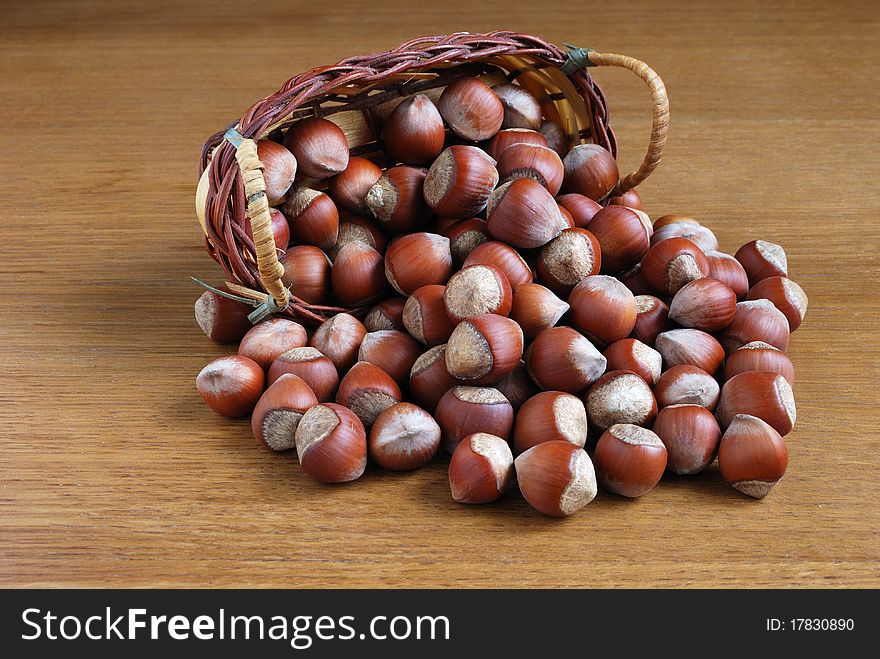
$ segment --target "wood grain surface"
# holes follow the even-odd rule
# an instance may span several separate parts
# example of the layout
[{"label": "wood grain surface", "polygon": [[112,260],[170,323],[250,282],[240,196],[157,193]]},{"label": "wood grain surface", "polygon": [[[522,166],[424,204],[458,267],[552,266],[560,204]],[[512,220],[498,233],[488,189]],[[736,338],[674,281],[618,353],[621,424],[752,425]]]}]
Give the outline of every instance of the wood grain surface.
[{"label": "wood grain surface", "polygon": [[[878,271],[880,187],[876,182],[880,103],[877,49],[880,33],[873,3],[852,1],[632,2],[401,2],[396,0],[251,3],[216,0],[210,3],[34,0],[6,5],[0,31],[2,287],[0,291],[0,586],[379,586],[632,587],[879,586],[878,475]],[[641,58],[663,75],[671,98],[672,126],[664,163],[641,189],[650,214],[689,213],[709,225],[729,252],[754,237],[779,242],[788,250],[791,273],[811,297],[807,319],[792,339],[798,409],[787,476],[765,501],[751,501],[725,486],[716,467],[696,478],[668,478],[649,495],[633,502],[605,494],[566,522],[540,517],[513,491],[498,505],[468,508],[451,502],[444,459],[418,472],[395,476],[371,469],[359,483],[322,487],[304,477],[292,455],[273,455],[255,444],[246,421],[222,420],[203,405],[194,388],[194,376],[208,360],[229,351],[205,339],[191,316],[197,291],[188,276],[220,281],[221,271],[204,253],[192,203],[200,144],[295,73],[348,56],[385,49],[415,35],[508,28]],[[647,141],[650,113],[645,88],[627,72],[602,70],[594,74],[608,93],[624,169],[638,164]]]}]

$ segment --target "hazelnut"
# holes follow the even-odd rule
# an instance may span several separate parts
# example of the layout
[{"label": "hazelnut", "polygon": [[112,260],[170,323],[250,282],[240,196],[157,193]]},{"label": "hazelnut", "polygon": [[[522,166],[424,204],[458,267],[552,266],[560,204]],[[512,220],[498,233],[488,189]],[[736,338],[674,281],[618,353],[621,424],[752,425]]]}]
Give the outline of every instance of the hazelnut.
[{"label": "hazelnut", "polygon": [[606,345],[628,336],[634,328],[636,316],[635,297],[621,282],[612,277],[604,275],[593,275],[584,278],[573,289],[568,298],[572,323],[594,341]]},{"label": "hazelnut", "polygon": [[330,257],[335,259],[341,249],[346,245],[352,242],[358,242],[368,245],[381,254],[385,252],[387,244],[387,239],[375,222],[365,218],[353,215],[345,218],[339,226],[336,243],[327,252]]},{"label": "hazelnut", "polygon": [[442,396],[460,382],[448,373],[445,362],[446,344],[431,348],[420,356],[413,365],[410,373],[409,388],[412,395],[416,401],[428,410],[433,412]]},{"label": "hazelnut", "polygon": [[479,148],[465,145],[455,145],[444,150],[431,166],[426,176],[424,187],[424,198],[428,206],[437,214],[446,218],[467,218],[478,214],[486,207],[491,193],[498,181],[498,172],[495,167],[495,161]]},{"label": "hazelnut", "polygon": [[588,226],[589,230],[597,238],[601,250],[603,271],[612,274],[621,272],[637,264],[648,252],[650,245],[651,228],[646,216],[633,209],[621,206],[608,206],[594,214]]},{"label": "hazelnut", "polygon": [[419,343],[409,335],[403,332],[394,330],[380,330],[366,334],[361,344],[358,355],[358,360],[369,362],[376,365],[390,375],[401,388],[405,387],[408,381],[411,369],[421,353],[422,349]]},{"label": "hazelnut", "polygon": [[512,371],[516,367],[523,355],[524,338],[520,327],[514,321],[502,316],[488,313],[473,316],[458,324],[449,339],[445,358],[448,371],[454,378],[474,384],[490,384],[496,382]]},{"label": "hazelnut", "polygon": [[609,198],[609,204],[625,206],[637,210],[644,211],[644,205],[640,194],[637,190],[633,188],[619,195],[613,196]]},{"label": "hazelnut", "polygon": [[518,179],[502,185],[490,194],[488,208],[488,227],[490,232],[496,239],[504,241],[515,247],[524,248],[540,247],[554,238],[568,226],[551,194],[537,182],[530,179]]},{"label": "hazelnut", "polygon": [[543,331],[534,339],[525,356],[525,362],[531,377],[542,389],[564,391],[570,393],[580,393],[601,377],[606,368],[606,359],[593,345],[588,339],[570,327],[553,327]]},{"label": "hazelnut", "polygon": [[774,277],[764,278],[754,285],[748,292],[746,299],[751,300],[764,299],[768,300],[783,313],[788,321],[790,332],[794,332],[800,325],[807,310],[808,299],[802,288],[795,282],[785,277]]},{"label": "hazelnut", "polygon": [[512,247],[502,242],[496,241],[489,241],[478,246],[470,253],[463,263],[463,267],[482,264],[495,266],[505,274],[511,287],[515,287],[533,280],[533,275],[529,266],[520,254]]},{"label": "hazelnut", "polygon": [[285,203],[283,209],[289,223],[293,243],[314,245],[323,250],[329,249],[337,242],[339,229],[339,217],[337,208],[333,201],[326,193],[304,187],[300,187],[293,191]]},{"label": "hazelnut", "polygon": [[452,258],[448,239],[440,235],[425,233],[414,233],[399,237],[390,243],[385,256],[385,277],[400,294],[409,295],[419,288],[429,284],[445,284],[452,272]]},{"label": "hazelnut", "polygon": [[332,403],[323,403],[315,406],[306,412],[300,420],[295,433],[296,449],[303,472],[319,482],[330,483],[348,482],[359,478],[365,470],[367,451],[366,433],[362,424],[355,414],[343,406]]},{"label": "hazelnut", "polygon": [[268,371],[268,383],[273,383],[285,373],[291,373],[303,379],[312,389],[321,403],[333,400],[340,380],[335,366],[333,362],[313,347],[301,347],[287,351],[274,360]]},{"label": "hazelnut", "polygon": [[722,477],[738,491],[755,498],[764,498],[785,474],[788,462],[788,452],[784,441],[778,432],[758,417],[738,413],[733,419],[722,437],[719,447],[718,456]]},{"label": "hazelnut", "polygon": [[423,94],[418,94],[403,100],[384,120],[382,134],[386,152],[393,160],[410,165],[420,165],[429,163],[435,159],[443,149],[445,138],[445,130],[440,112],[431,100]]},{"label": "hazelnut", "polygon": [[752,287],[763,279],[775,276],[788,277],[787,259],[784,249],[779,245],[761,240],[756,240],[743,245],[734,255],[737,261],[741,263],[748,277],[749,286]]},{"label": "hazelnut", "polygon": [[519,454],[540,443],[559,440],[569,442],[581,448],[586,442],[588,426],[587,415],[584,405],[580,399],[568,393],[556,391],[546,391],[537,394],[524,403],[516,416],[513,444],[515,453]]},{"label": "hazelnut", "polygon": [[607,367],[609,371],[623,370],[633,372],[640,376],[648,385],[652,386],[656,383],[662,372],[662,358],[659,352],[639,340],[631,338],[625,338],[612,343],[603,353],[607,361]]},{"label": "hazelnut", "polygon": [[631,336],[650,346],[653,346],[659,334],[672,329],[674,325],[668,319],[668,306],[659,299],[651,295],[635,295],[636,307],[636,320]]},{"label": "hazelnut", "polygon": [[424,200],[423,191],[426,173],[423,169],[402,165],[388,169],[369,190],[366,196],[365,203],[384,229],[392,233],[405,233],[415,231],[424,227],[428,220],[429,212]]},{"label": "hazelnut", "polygon": [[336,395],[336,403],[345,406],[355,413],[366,428],[370,428],[379,414],[383,411],[401,400],[401,390],[392,378],[380,368],[368,362],[357,362],[341,380]]},{"label": "hazelnut", "polygon": [[666,214],[654,220],[653,227],[655,231],[670,224],[679,223],[689,223],[698,225],[700,223],[692,217],[679,214]]},{"label": "hazelnut", "polygon": [[284,144],[294,155],[298,164],[299,172],[310,178],[321,179],[333,176],[345,170],[349,160],[349,146],[344,133],[337,125],[325,118],[311,117],[296,121],[287,131],[284,138]]},{"label": "hazelnut", "polygon": [[632,498],[640,496],[651,490],[661,479],[667,464],[667,450],[660,438],[650,430],[633,424],[616,424],[607,429],[598,441],[593,458],[598,478],[603,487],[612,493]]},{"label": "hazelnut", "polygon": [[688,282],[676,292],[669,306],[668,318],[685,327],[698,329],[708,332],[718,331],[730,324],[736,311],[736,294],[731,288],[718,280],[703,278]]},{"label": "hazelnut", "polygon": [[504,107],[498,96],[485,84],[475,78],[466,78],[454,82],[443,90],[438,102],[438,109],[443,119],[456,135],[470,141],[482,141],[490,138],[500,129],[504,118]]},{"label": "hazelnut", "polygon": [[754,341],[762,341],[784,351],[788,348],[790,334],[788,321],[784,314],[780,311],[768,299],[757,299],[737,303],[734,317],[719,338],[720,343],[729,354],[741,346]]},{"label": "hazelnut", "polygon": [[492,239],[485,220],[478,218],[471,218],[457,222],[441,233],[450,240],[450,249],[454,263],[457,267],[461,267],[468,255],[478,246]]},{"label": "hazelnut", "polygon": [[[195,318],[199,326],[208,338],[218,343],[234,343],[240,341],[253,326],[248,317],[253,310],[250,306],[220,295],[210,290],[205,290],[196,301],[194,306]],[[228,287],[222,286],[218,289],[229,293]]]},{"label": "hazelnut", "polygon": [[481,314],[494,314],[506,316],[510,313],[513,301],[513,294],[506,276],[496,267],[489,265],[474,265],[465,267],[450,278],[443,293],[445,312],[453,323]]},{"label": "hazelnut", "polygon": [[350,369],[356,362],[359,349],[367,330],[361,322],[349,314],[341,313],[335,315],[326,321],[316,329],[308,345],[317,349],[334,364],[339,374],[342,375]]},{"label": "hazelnut", "polygon": [[719,246],[717,239],[712,231],[696,222],[679,222],[665,225],[659,228],[656,227],[651,239],[652,246],[658,243],[671,238],[684,238],[689,240],[705,253],[709,251],[717,251]]},{"label": "hazelnut", "polygon": [[709,268],[707,277],[723,282],[734,291],[738,300],[744,299],[749,289],[747,276],[741,264],[732,255],[717,251],[709,251],[705,253]]},{"label": "hazelnut", "polygon": [[508,444],[504,439],[488,433],[478,432],[463,438],[452,454],[449,467],[449,482],[453,500],[459,503],[478,504],[493,502],[501,497],[508,488],[513,469],[513,457]]},{"label": "hazelnut", "polygon": [[539,393],[539,389],[530,376],[524,361],[520,361],[520,363],[506,376],[493,386],[507,398],[511,405],[514,411],[518,411],[527,400]]},{"label": "hazelnut", "polygon": [[790,384],[794,383],[795,372],[790,358],[782,351],[764,342],[756,341],[748,343],[733,351],[726,360],[724,366],[724,378],[728,380],[740,373],[751,371],[765,371],[779,374],[786,378]]},{"label": "hazelnut", "polygon": [[369,214],[370,210],[366,202],[366,197],[370,189],[382,176],[382,171],[380,167],[368,159],[360,157],[351,157],[345,170],[331,179],[329,185],[329,192],[335,202],[347,210],[356,213],[364,215]]},{"label": "hazelnut", "polygon": [[654,346],[663,358],[664,367],[668,369],[681,364],[688,364],[696,366],[710,374],[715,374],[722,364],[724,357],[724,349],[713,336],[700,330],[692,329],[674,329],[662,333],[658,335]]},{"label": "hazelnut", "polygon": [[513,290],[513,301],[509,316],[519,324],[526,338],[530,339],[535,337],[545,329],[555,326],[560,319],[570,308],[567,302],[560,299],[549,289],[534,283],[522,283]]},{"label": "hazelnut", "polygon": [[589,276],[598,274],[601,266],[601,255],[599,243],[595,236],[586,229],[571,228],[565,230],[541,248],[537,262],[537,273],[540,281],[558,295],[567,296],[580,281]]},{"label": "hazelnut", "polygon": [[448,287],[437,284],[431,284],[418,289],[407,299],[402,316],[405,328],[417,341],[429,346],[436,346],[447,342],[455,326],[447,314],[444,302],[444,294]]},{"label": "hazelnut", "polygon": [[304,413],[319,403],[314,393],[304,380],[292,374],[285,374],[268,387],[255,406],[251,420],[252,431],[256,439],[274,451],[285,451],[295,447],[295,431]]},{"label": "hazelnut", "polygon": [[502,183],[506,183],[521,178],[531,179],[537,182],[549,191],[551,195],[556,195],[561,187],[564,171],[561,159],[552,149],[539,145],[521,143],[512,145],[506,149],[499,157],[497,161],[498,174]]},{"label": "hazelnut", "polygon": [[402,318],[403,310],[405,306],[406,298],[400,297],[393,297],[385,300],[373,307],[367,314],[364,321],[364,325],[368,332],[373,332],[383,330],[392,330],[404,331],[405,329]]},{"label": "hazelnut", "polygon": [[547,139],[540,133],[534,130],[518,128],[500,130],[486,145],[486,151],[490,157],[497,161],[507,148],[515,144],[531,144],[548,147]]},{"label": "hazelnut", "polygon": [[791,430],[796,420],[796,408],[793,392],[790,384],[782,375],[766,372],[751,371],[736,375],[726,382],[722,388],[716,416],[722,428],[729,426],[734,417],[740,413],[755,416],[770,424],[781,436],[787,435]]},{"label": "hazelnut", "polygon": [[317,247],[308,245],[298,245],[291,248],[281,257],[280,262],[284,269],[282,281],[289,289],[292,295],[310,304],[321,304],[330,294],[330,278],[331,262],[324,252]]},{"label": "hazelnut", "polygon": [[563,185],[564,192],[582,194],[597,201],[604,199],[618,183],[619,175],[617,163],[611,153],[599,145],[591,144],[581,144],[573,147],[564,158],[565,179]]},{"label": "hazelnut", "polygon": [[381,468],[396,471],[416,469],[428,463],[438,450],[442,433],[437,423],[426,411],[410,403],[402,402],[393,405],[380,413],[373,424],[368,440],[369,454]]},{"label": "hazelnut", "polygon": [[544,514],[556,517],[567,517],[581,509],[593,500],[597,492],[596,475],[592,461],[583,449],[566,441],[549,441],[534,446],[518,456],[514,462],[518,485],[522,494],[531,507]]},{"label": "hazelnut", "polygon": [[261,366],[265,370],[269,368],[274,360],[283,353],[293,348],[304,347],[307,343],[307,334],[302,325],[293,321],[281,318],[272,318],[261,322],[250,329],[241,340],[238,350],[239,355],[250,358]]},{"label": "hazelnut", "polygon": [[642,273],[641,262],[628,270],[616,276],[635,296],[645,295],[650,296],[656,292],[646,281]]},{"label": "hazelnut", "polygon": [[680,404],[698,405],[714,411],[718,402],[720,393],[720,386],[715,378],[705,371],[695,366],[687,364],[682,364],[671,367],[661,374],[654,387],[654,394],[660,408]]},{"label": "hazelnut", "polygon": [[503,115],[502,128],[523,128],[536,130],[540,128],[542,121],[542,110],[540,104],[533,94],[521,86],[508,83],[503,83],[492,87],[492,91],[497,95],[503,105]]},{"label": "hazelnut", "polygon": [[262,164],[266,195],[270,206],[274,206],[282,201],[293,183],[297,170],[297,160],[289,150],[280,144],[269,140],[258,140],[257,145],[257,156]]},{"label": "hazelnut", "polygon": [[539,133],[547,140],[547,145],[555,151],[561,158],[565,156],[570,149],[569,137],[558,123],[551,121],[544,121],[539,128]]},{"label": "hazelnut", "polygon": [[651,287],[662,294],[674,295],[679,289],[689,282],[706,277],[710,274],[708,261],[702,251],[692,242],[685,238],[669,238],[651,247],[644,256],[641,269],[642,275]]},{"label": "hazelnut", "polygon": [[696,405],[671,405],[660,410],[651,430],[661,439],[667,450],[667,469],[676,474],[694,474],[703,470],[714,461],[721,435],[718,424],[711,412],[704,407]]},{"label": "hazelnut", "polygon": [[610,371],[601,377],[590,387],[585,398],[586,408],[590,423],[601,430],[617,424],[630,424],[642,426],[649,426],[657,414],[657,403],[649,386],[641,377],[631,371]]},{"label": "hazelnut", "polygon": [[384,269],[385,259],[376,250],[361,242],[353,242],[343,247],[336,256],[331,269],[331,283],[334,293],[343,304],[353,306],[363,305],[383,295],[388,287]]},{"label": "hazelnut", "polygon": [[473,433],[482,432],[493,434],[506,440],[510,437],[513,426],[514,412],[508,400],[496,389],[489,387],[454,386],[442,396],[436,407],[435,418],[442,431],[442,444],[447,451],[452,453],[463,438]]},{"label": "hazelnut", "polygon": [[597,202],[583,195],[575,193],[570,193],[556,197],[557,202],[569,212],[575,224],[575,228],[589,228],[589,225],[593,218],[603,207]]},{"label": "hazelnut", "polygon": [[222,416],[235,418],[250,414],[263,392],[265,377],[263,370],[255,361],[239,355],[233,355],[215,359],[203,368],[196,378],[197,389],[202,398],[209,407]]}]

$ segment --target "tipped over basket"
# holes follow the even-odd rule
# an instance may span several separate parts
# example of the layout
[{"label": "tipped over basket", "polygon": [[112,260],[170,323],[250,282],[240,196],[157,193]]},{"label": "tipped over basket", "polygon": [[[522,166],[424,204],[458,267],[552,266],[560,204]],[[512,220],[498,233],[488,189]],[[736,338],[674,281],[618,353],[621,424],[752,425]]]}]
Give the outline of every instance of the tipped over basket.
[{"label": "tipped over basket", "polygon": [[345,59],[334,65],[315,68],[290,79],[276,92],[256,102],[241,117],[210,137],[202,149],[196,206],[208,253],[223,267],[232,291],[262,307],[261,317],[270,314],[316,323],[343,310],[359,315],[367,309],[328,304],[316,304],[293,295],[282,280],[284,272],[274,238],[261,163],[257,155],[257,140],[281,140],[286,129],[306,117],[326,117],[344,131],[352,154],[367,157],[383,168],[396,165],[384,152],[381,121],[406,97],[421,93],[436,101],[445,87],[458,80],[474,76],[489,85],[514,81],[539,99],[544,118],[562,127],[570,146],[590,142],[606,148],[616,159],[617,145],[609,121],[605,95],[585,69],[594,66],[616,66],[629,69],[643,80],[652,94],[653,122],[648,151],[637,170],[619,179],[614,195],[637,187],[660,162],[668,125],[668,101],[662,81],[646,64],[630,57],[585,49],[563,50],[534,36],[504,31],[484,34],[463,33],[414,39],[385,52]]}]

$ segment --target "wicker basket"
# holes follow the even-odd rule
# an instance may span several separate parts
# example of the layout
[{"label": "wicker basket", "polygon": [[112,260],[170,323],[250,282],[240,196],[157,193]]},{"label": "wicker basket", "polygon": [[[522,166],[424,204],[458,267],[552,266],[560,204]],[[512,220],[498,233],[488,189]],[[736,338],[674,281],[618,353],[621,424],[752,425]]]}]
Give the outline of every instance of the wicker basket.
[{"label": "wicker basket", "polygon": [[[381,121],[406,96],[420,92],[436,99],[447,85],[461,77],[476,76],[491,84],[513,79],[540,99],[545,117],[562,125],[572,145],[588,141],[601,145],[617,156],[617,143],[610,127],[605,96],[584,68],[592,66],[619,66],[635,72],[650,88],[653,104],[653,123],[648,152],[637,170],[619,180],[618,193],[634,188],[652,172],[660,161],[668,125],[668,101],[662,81],[646,64],[626,56],[579,49],[565,51],[534,36],[507,32],[484,34],[463,33],[415,39],[386,52],[346,59],[332,66],[316,68],[288,80],[277,92],[255,103],[226,130],[214,134],[203,147],[199,172],[203,175],[197,207],[205,210],[200,219],[208,253],[224,268],[232,290],[258,307],[253,320],[272,314],[316,322],[343,310],[358,313],[363,310],[309,304],[291,295],[282,282],[283,271],[274,242],[261,167],[256,151],[256,140],[275,136],[299,119],[310,116],[323,116],[337,123],[345,133],[353,154],[382,158]],[[247,216],[252,224],[253,241],[243,228]]]}]

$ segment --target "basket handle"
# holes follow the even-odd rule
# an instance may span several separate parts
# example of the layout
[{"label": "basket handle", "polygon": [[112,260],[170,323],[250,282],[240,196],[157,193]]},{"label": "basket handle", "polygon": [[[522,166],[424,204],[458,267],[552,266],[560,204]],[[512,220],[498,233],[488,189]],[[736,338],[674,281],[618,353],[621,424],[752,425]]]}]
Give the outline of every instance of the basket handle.
[{"label": "basket handle", "polygon": [[238,136],[229,141],[236,147],[235,156],[239,166],[244,184],[247,207],[246,211],[250,220],[260,279],[265,289],[278,309],[285,309],[290,301],[290,294],[282,281],[284,268],[279,261],[271,221],[262,164],[258,157],[256,141],[249,139],[245,139]]},{"label": "basket handle", "polygon": [[582,62],[587,66],[616,66],[628,69],[640,77],[649,88],[652,97],[653,115],[652,128],[647,153],[636,171],[629,174],[621,179],[616,188],[616,193],[621,194],[637,186],[651,174],[660,162],[666,142],[669,124],[669,102],[665,87],[659,75],[645,63],[634,58],[620,54],[606,53],[583,49],[589,62]]}]

